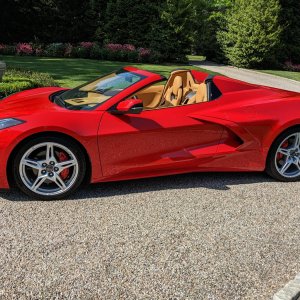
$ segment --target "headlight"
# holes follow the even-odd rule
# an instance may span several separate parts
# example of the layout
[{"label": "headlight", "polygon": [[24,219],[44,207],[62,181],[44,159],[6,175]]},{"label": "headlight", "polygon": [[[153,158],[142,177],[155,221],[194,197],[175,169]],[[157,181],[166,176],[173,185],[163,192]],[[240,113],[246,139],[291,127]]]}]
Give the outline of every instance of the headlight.
[{"label": "headlight", "polygon": [[24,123],[24,121],[12,118],[8,118],[4,119],[0,119],[0,130],[15,126],[20,124]]}]

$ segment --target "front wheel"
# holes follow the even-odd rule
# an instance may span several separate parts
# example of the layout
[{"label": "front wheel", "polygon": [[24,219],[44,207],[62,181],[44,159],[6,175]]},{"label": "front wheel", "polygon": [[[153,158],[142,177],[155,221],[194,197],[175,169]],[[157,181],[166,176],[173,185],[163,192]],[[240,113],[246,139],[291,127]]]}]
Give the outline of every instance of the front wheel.
[{"label": "front wheel", "polygon": [[276,179],[283,181],[296,181],[300,180],[300,128],[293,128],[286,131],[279,136],[276,140],[271,148],[268,158],[267,162],[267,166],[266,170],[268,174]]},{"label": "front wheel", "polygon": [[86,163],[84,154],[78,145],[71,140],[58,137],[38,137],[28,142],[21,147],[17,153],[13,161],[13,175],[15,183],[19,189],[31,197],[47,200],[60,199],[66,197],[77,189],[83,181],[86,169]]}]

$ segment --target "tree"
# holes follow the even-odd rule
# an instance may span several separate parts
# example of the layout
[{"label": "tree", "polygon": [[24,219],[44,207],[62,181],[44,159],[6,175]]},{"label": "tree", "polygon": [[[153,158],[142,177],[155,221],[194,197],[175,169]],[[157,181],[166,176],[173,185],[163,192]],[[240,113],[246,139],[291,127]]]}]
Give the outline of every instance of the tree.
[{"label": "tree", "polygon": [[156,1],[147,0],[143,1],[137,0],[109,0],[107,5],[105,23],[104,29],[106,41],[107,42],[119,43],[124,44],[128,43],[133,44],[136,46],[145,47],[149,46],[150,40],[150,34],[152,25],[158,22],[159,16],[159,10],[158,6],[160,1],[156,0]]},{"label": "tree", "polygon": [[219,40],[218,42],[217,37],[217,32],[224,29],[225,19],[225,14],[228,8],[230,8],[233,0],[194,0],[194,7],[195,13],[194,24],[195,32],[194,30],[192,49],[193,47],[193,52],[203,55],[209,60],[223,60],[223,54],[220,48]]},{"label": "tree", "polygon": [[280,0],[282,8],[280,15],[280,22],[283,26],[282,39],[282,60],[290,60],[296,63],[300,63],[300,0]]},{"label": "tree", "polygon": [[96,29],[100,26],[103,19],[103,12],[106,5],[106,0],[91,0],[87,1],[73,0],[6,0],[0,12],[0,27],[1,25],[0,38],[1,42],[25,42],[37,40],[44,42],[75,42],[94,39]]},{"label": "tree", "polygon": [[276,59],[277,52],[279,47],[281,31],[282,31],[281,27],[279,23],[280,5],[278,0],[236,0],[234,4],[228,12],[226,16],[226,30],[218,32],[218,39],[222,46],[225,55],[231,64],[241,67],[261,67],[273,63]]},{"label": "tree", "polygon": [[154,26],[151,35],[151,42],[150,44],[151,48],[163,54],[164,57],[169,61],[182,61],[186,59],[186,55],[190,53],[191,47],[193,27],[192,20],[194,16],[193,4],[193,0],[167,0],[163,6],[160,15],[160,21],[152,25]]}]

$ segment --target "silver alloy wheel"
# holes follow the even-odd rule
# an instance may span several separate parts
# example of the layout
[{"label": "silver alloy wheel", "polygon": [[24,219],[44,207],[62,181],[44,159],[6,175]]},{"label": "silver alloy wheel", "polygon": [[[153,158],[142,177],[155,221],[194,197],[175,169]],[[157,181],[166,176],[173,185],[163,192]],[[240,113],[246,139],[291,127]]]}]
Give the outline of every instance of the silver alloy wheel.
[{"label": "silver alloy wheel", "polygon": [[[66,147],[60,144],[52,142],[44,142],[36,145],[27,150],[20,160],[19,168],[19,172],[21,179],[25,186],[35,193],[46,196],[53,196],[61,194],[69,190],[73,186],[77,179],[79,170],[78,161],[75,155]],[[63,153],[65,160],[61,161],[58,155],[59,153]],[[61,176],[62,172],[66,172],[67,169],[68,174],[65,179]]]},{"label": "silver alloy wheel", "polygon": [[300,176],[300,132],[296,132],[285,138],[278,148],[276,152],[275,159],[275,164],[276,168],[280,175],[286,178],[295,178]]}]

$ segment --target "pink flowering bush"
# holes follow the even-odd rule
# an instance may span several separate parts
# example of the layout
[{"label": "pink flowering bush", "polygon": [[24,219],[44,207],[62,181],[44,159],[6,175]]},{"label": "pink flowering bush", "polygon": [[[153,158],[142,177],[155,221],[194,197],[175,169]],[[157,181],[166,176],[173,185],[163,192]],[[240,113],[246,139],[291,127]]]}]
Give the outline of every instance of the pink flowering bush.
[{"label": "pink flowering bush", "polygon": [[68,43],[67,43],[65,47],[64,57],[72,57],[73,49],[73,48],[72,44]]},{"label": "pink flowering bush", "polygon": [[122,51],[123,49],[123,48],[122,44],[115,44],[109,43],[111,44],[108,44],[105,46],[107,50],[114,52],[118,51]]},{"label": "pink flowering bush", "polygon": [[289,71],[300,72],[300,64],[293,64],[291,60],[290,61],[286,61],[284,65],[284,68]]},{"label": "pink flowering bush", "polygon": [[125,44],[123,45],[122,46],[122,50],[125,51],[131,52],[136,51],[136,49],[134,45],[130,44]]},{"label": "pink flowering bush", "polygon": [[77,44],[65,43],[52,43],[48,44],[34,43],[20,43],[12,45],[0,44],[0,54],[5,55],[22,55],[45,56],[54,57],[87,58],[116,61],[133,62],[149,62],[158,63],[163,61],[163,56],[159,53],[153,50],[146,48],[137,48],[131,44],[122,44],[110,43],[103,46],[96,42],[81,42]]},{"label": "pink flowering bush", "polygon": [[6,47],[6,45],[2,44],[0,44],[0,53],[4,52]]},{"label": "pink flowering bush", "polygon": [[18,45],[17,43],[16,51],[18,55],[32,55],[34,51],[31,45],[27,43],[19,43]]},{"label": "pink flowering bush", "polygon": [[141,58],[145,57],[149,57],[151,53],[151,50],[146,48],[139,48],[139,57]]},{"label": "pink flowering bush", "polygon": [[91,49],[94,45],[96,43],[90,42],[81,42],[79,45],[79,46],[84,48],[87,49]]}]

